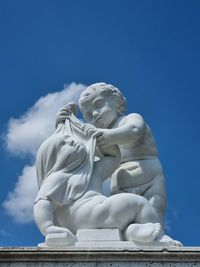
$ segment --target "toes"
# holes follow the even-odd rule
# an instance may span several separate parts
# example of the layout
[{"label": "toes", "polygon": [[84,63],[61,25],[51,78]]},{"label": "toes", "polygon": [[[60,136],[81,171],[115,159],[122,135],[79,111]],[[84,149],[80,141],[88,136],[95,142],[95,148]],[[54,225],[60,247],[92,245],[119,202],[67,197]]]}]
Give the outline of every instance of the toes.
[{"label": "toes", "polygon": [[56,233],[68,233],[68,229],[55,226],[50,226],[46,231],[46,236],[47,234]]},{"label": "toes", "polygon": [[176,240],[172,240],[174,241],[173,244],[173,245],[178,247],[182,247],[184,245],[182,243]]},{"label": "toes", "polygon": [[161,227],[160,223],[156,223],[155,226],[155,230],[153,234],[153,238],[156,239],[159,235],[161,231]]}]

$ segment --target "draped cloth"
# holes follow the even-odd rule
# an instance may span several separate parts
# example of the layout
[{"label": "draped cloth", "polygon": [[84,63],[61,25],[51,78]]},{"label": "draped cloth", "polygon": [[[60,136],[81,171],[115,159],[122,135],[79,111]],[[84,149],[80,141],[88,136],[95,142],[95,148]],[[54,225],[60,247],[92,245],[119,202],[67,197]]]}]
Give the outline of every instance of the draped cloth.
[{"label": "draped cloth", "polygon": [[[36,159],[36,167],[39,191],[36,197],[35,203],[41,199],[49,199],[59,206],[71,203],[73,201],[78,199],[86,192],[89,185],[92,174],[96,142],[94,135],[90,136],[87,133],[86,128],[86,124],[84,124],[72,114],[68,118],[65,123],[60,123],[54,133],[42,143],[38,151]],[[77,142],[84,145],[84,149],[80,150],[73,147],[72,143],[76,144]]]}]

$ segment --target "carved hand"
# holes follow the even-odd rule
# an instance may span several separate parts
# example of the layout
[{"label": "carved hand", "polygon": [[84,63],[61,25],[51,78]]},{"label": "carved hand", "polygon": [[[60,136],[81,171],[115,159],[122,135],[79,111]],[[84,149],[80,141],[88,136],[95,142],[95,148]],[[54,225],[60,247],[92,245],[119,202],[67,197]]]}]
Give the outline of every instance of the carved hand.
[{"label": "carved hand", "polygon": [[57,128],[58,124],[65,121],[72,113],[73,113],[75,116],[78,110],[78,109],[77,105],[73,102],[71,102],[66,105],[62,107],[61,108],[58,113],[57,116],[55,124],[55,128]]},{"label": "carved hand", "polygon": [[90,137],[93,135],[95,137],[97,137],[102,135],[102,131],[90,124],[84,124],[83,127],[84,134]]},{"label": "carved hand", "polygon": [[109,132],[109,130],[103,129],[101,129],[101,133],[103,133],[97,137],[97,144],[100,146],[104,146],[113,144],[112,136]]}]

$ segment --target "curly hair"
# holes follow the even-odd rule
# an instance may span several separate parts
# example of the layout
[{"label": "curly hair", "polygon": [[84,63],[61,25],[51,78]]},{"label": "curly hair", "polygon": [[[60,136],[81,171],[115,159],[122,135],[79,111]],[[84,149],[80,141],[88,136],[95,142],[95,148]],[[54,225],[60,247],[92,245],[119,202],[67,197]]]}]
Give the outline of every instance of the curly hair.
[{"label": "curly hair", "polygon": [[116,107],[117,113],[120,116],[124,114],[126,109],[126,100],[124,96],[123,96],[118,88],[110,84],[104,83],[105,82],[100,82],[91,85],[84,90],[81,94],[78,102],[80,110],[81,110],[81,106],[86,102],[87,102],[88,96],[90,96],[92,92],[94,92],[98,91],[104,96],[112,97]]}]

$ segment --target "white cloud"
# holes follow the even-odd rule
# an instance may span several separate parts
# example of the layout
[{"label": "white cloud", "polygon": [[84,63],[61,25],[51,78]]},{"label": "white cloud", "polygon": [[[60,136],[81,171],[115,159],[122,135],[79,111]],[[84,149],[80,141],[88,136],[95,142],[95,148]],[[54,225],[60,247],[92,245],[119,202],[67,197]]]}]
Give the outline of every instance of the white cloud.
[{"label": "white cloud", "polygon": [[6,135],[6,140],[7,148],[11,153],[16,154],[25,154],[29,153],[35,155],[38,148],[41,143],[46,137],[52,133],[54,126],[56,115],[60,107],[71,101],[76,101],[81,91],[86,87],[81,84],[71,83],[70,85],[66,86],[63,91],[52,93],[40,98],[28,111],[18,119],[11,118],[8,125],[8,131]]},{"label": "white cloud", "polygon": [[[18,155],[26,155],[30,154],[35,156],[39,145],[53,132],[56,115],[60,107],[71,101],[76,101],[79,96],[81,91],[85,89],[85,85],[81,84],[72,83],[66,87],[62,91],[49,94],[40,98],[27,112],[17,119],[11,118],[8,125],[8,130],[5,139],[8,151],[13,154]],[[6,200],[4,201],[3,206],[11,217],[12,216],[15,221],[22,223],[26,223],[33,220],[33,205],[37,190],[37,182],[35,170],[35,165],[30,166],[28,165],[23,168],[22,173],[19,177],[14,189],[8,195]]]},{"label": "white cloud", "polygon": [[8,194],[7,200],[3,203],[3,207],[7,210],[6,211],[10,216],[14,218],[14,220],[20,223],[25,223],[29,222],[33,220],[33,205],[34,201],[37,191],[37,182],[35,166],[25,166],[22,172],[22,176],[19,176],[18,181],[15,186],[14,190]]}]

